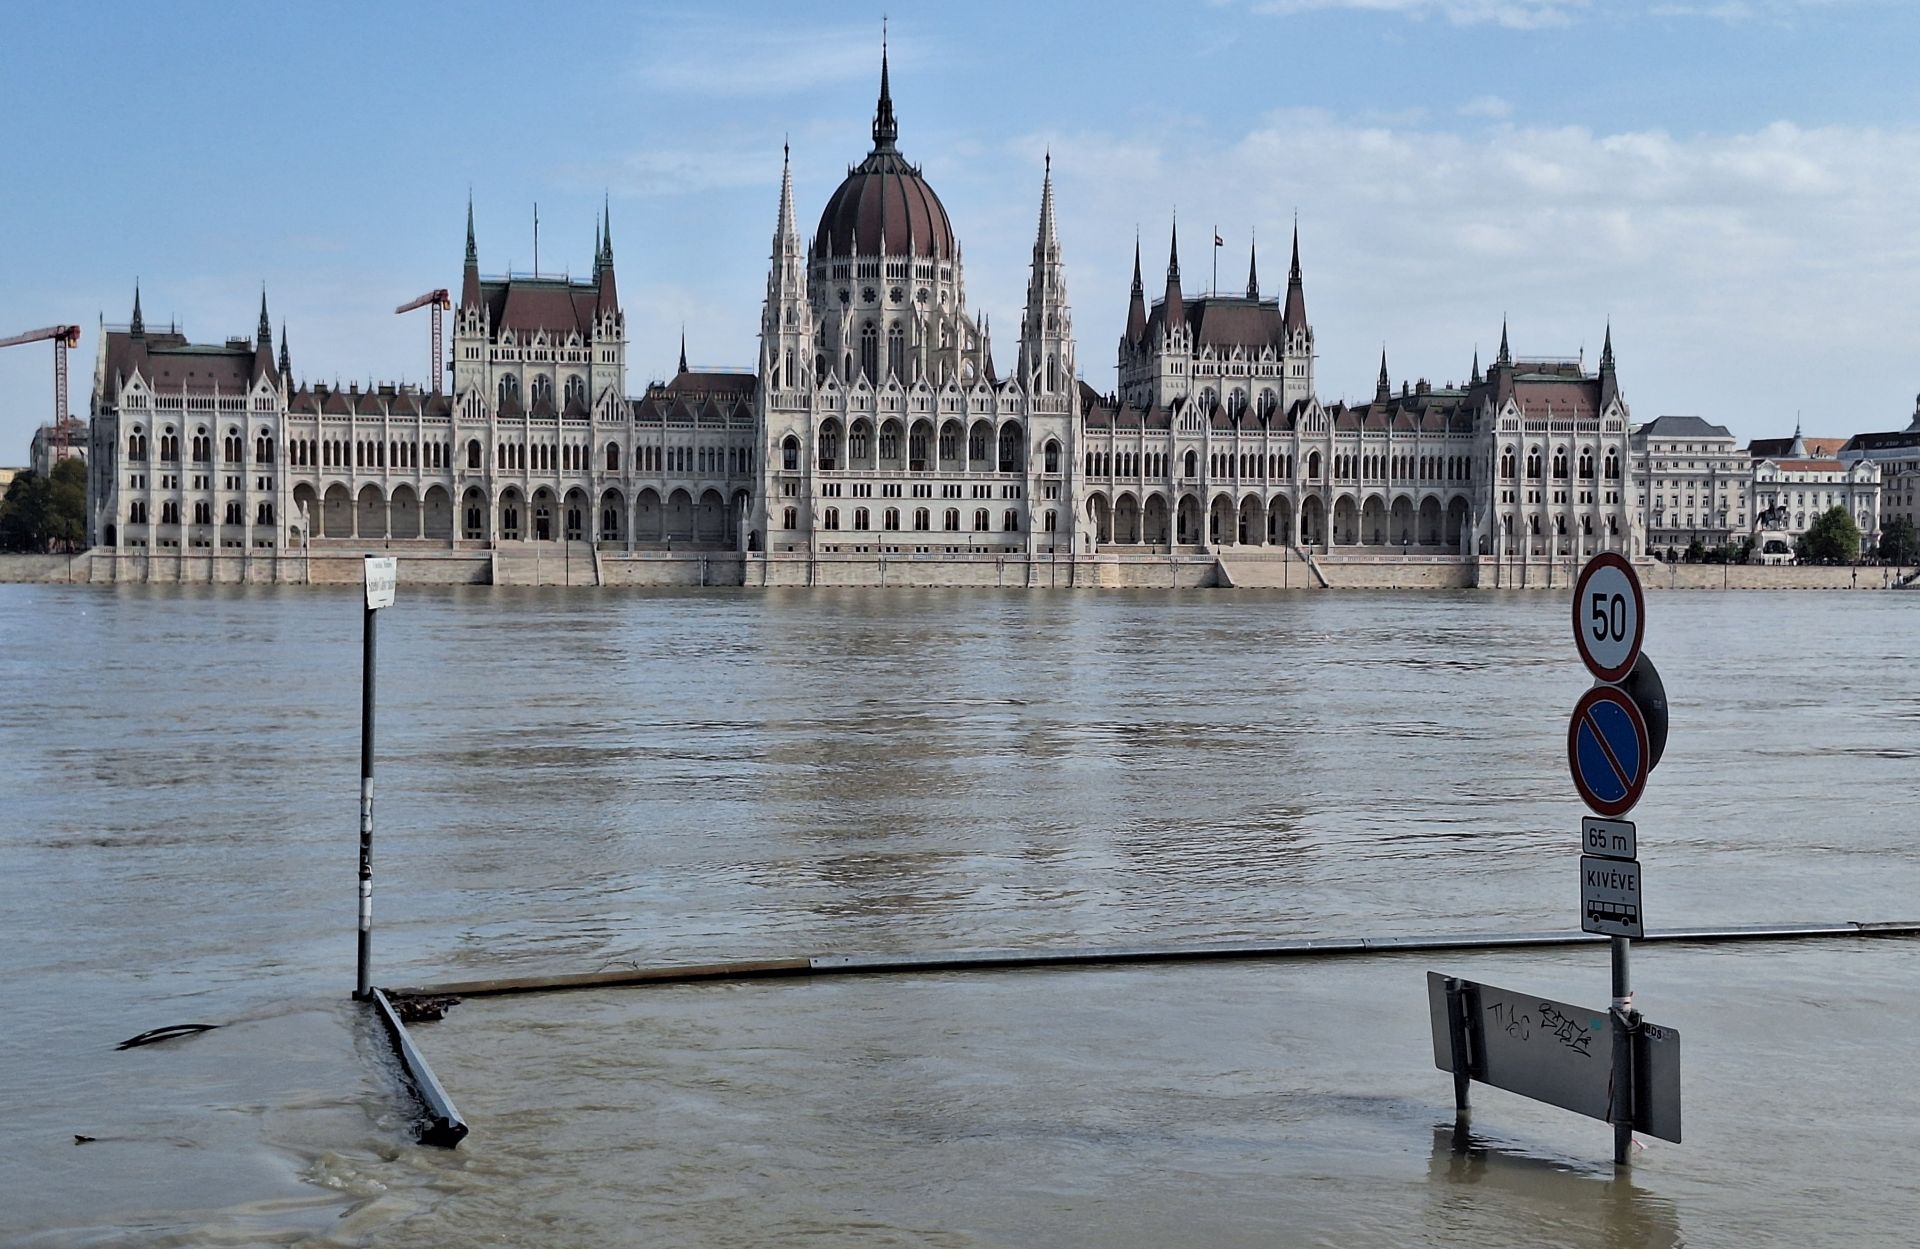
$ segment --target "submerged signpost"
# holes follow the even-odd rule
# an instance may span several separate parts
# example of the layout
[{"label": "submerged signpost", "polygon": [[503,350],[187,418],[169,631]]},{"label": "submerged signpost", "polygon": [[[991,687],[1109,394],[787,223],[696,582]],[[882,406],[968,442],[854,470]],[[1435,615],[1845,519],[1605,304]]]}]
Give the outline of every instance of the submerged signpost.
[{"label": "submerged signpost", "polygon": [[1429,972],[1429,998],[1436,1066],[1454,1073],[1457,1112],[1468,1114],[1470,1081],[1476,1080],[1614,1124],[1616,1164],[1629,1163],[1634,1130],[1676,1142],[1680,1140],[1679,1033],[1645,1022],[1633,1007],[1629,941],[1644,936],[1643,883],[1635,825],[1621,818],[1637,804],[1665,747],[1666,701],[1657,672],[1641,651],[1645,625],[1645,599],[1629,559],[1608,551],[1589,561],[1576,583],[1572,613],[1576,646],[1597,684],[1579,698],[1570,720],[1567,741],[1569,768],[1576,790],[1595,815],[1581,820],[1579,861],[1581,929],[1611,938],[1612,1003],[1606,1014]]},{"label": "submerged signpost", "polygon": [[366,1001],[371,999],[370,973],[372,896],[373,770],[376,612],[394,603],[397,578],[397,558],[368,556],[364,564],[363,665],[361,726],[358,897],[358,935],[356,1000]]}]

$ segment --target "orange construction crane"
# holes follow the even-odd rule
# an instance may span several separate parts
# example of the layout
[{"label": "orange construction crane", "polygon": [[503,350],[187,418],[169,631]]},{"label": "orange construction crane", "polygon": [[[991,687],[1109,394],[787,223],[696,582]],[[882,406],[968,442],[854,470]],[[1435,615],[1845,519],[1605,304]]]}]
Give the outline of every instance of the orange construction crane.
[{"label": "orange construction crane", "polygon": [[432,311],[432,362],[429,373],[430,393],[438,394],[441,390],[441,376],[443,368],[442,349],[443,340],[442,323],[443,312],[451,307],[450,291],[442,288],[427,293],[396,308],[396,314],[404,314],[422,307],[430,307]]},{"label": "orange construction crane", "polygon": [[0,348],[40,341],[53,340],[55,349],[54,366],[55,371],[54,464],[65,458],[70,418],[68,407],[67,351],[78,344],[81,332],[79,325],[58,325],[47,327],[0,339]]}]

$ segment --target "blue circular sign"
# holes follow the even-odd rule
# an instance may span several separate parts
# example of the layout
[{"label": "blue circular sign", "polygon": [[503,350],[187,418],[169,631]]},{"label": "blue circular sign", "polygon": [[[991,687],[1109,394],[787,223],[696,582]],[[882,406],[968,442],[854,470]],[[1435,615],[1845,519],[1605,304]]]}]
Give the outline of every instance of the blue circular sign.
[{"label": "blue circular sign", "polygon": [[1568,755],[1571,774],[1580,796],[1597,815],[1615,819],[1631,809],[1643,794],[1652,759],[1646,723],[1638,706],[1619,688],[1605,684],[1585,692],[1576,705],[1568,730]]}]

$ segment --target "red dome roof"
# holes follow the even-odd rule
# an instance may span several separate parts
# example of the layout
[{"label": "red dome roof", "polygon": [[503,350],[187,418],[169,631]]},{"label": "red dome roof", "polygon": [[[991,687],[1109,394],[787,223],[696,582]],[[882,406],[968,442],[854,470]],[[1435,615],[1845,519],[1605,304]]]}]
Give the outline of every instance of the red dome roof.
[{"label": "red dome roof", "polygon": [[821,216],[814,243],[815,257],[873,256],[882,254],[951,259],[954,253],[954,234],[944,206],[918,170],[889,146],[877,149],[852,171],[829,199]]},{"label": "red dome roof", "polygon": [[954,236],[946,211],[917,168],[906,161],[895,148],[898,130],[891,99],[884,39],[880,91],[872,132],[875,146],[863,162],[852,170],[828,201],[818,225],[813,249],[816,257],[849,258],[858,255],[908,255],[951,260],[955,252]]}]

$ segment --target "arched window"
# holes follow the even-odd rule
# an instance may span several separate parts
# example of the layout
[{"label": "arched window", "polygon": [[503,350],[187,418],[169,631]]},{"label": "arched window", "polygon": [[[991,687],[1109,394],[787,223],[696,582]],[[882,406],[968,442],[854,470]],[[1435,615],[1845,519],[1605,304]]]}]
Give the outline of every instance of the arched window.
[{"label": "arched window", "polygon": [[128,437],[128,457],[129,461],[144,462],[147,458],[147,442],[146,437],[141,431],[139,427],[135,427]]},{"label": "arched window", "polygon": [[1203,414],[1211,413],[1217,405],[1217,393],[1210,387],[1204,387],[1199,393],[1199,407]]},{"label": "arched window", "polygon": [[973,530],[984,532],[989,530],[990,524],[989,511],[983,507],[975,510],[973,521]]},{"label": "arched window", "polygon": [[584,403],[586,387],[585,379],[577,375],[571,375],[565,381],[565,398],[569,406],[577,400]]},{"label": "arched window", "polygon": [[210,461],[210,440],[204,427],[201,427],[191,439],[190,447],[192,459],[195,463],[204,463]]},{"label": "arched window", "polygon": [[969,435],[969,462],[983,463],[989,459],[989,437],[987,429],[984,425],[976,425]]},{"label": "arched window", "polygon": [[[863,324],[860,335],[861,370],[870,382],[876,382],[879,376],[877,355],[878,351],[878,333],[873,321],[868,321]],[[855,451],[855,458],[860,454]]]},{"label": "arched window", "polygon": [[1610,449],[1606,454],[1604,465],[1605,476],[1609,479],[1618,479],[1620,475],[1620,468],[1617,453]]},{"label": "arched window", "polygon": [[830,507],[825,510],[823,517],[823,528],[829,530],[838,530],[840,526],[840,515],[838,507]]},{"label": "arched window", "polygon": [[789,530],[797,529],[797,509],[790,507],[783,509],[783,523],[782,528]]},{"label": "arched window", "polygon": [[518,401],[520,390],[518,375],[506,374],[500,378],[498,386],[498,397],[499,405],[503,408],[510,406]]},{"label": "arched window", "polygon": [[1021,472],[1024,467],[1024,429],[1016,422],[1009,422],[1000,430],[998,465],[999,471],[1003,473]]},{"label": "arched window", "polygon": [[888,372],[896,378],[907,381],[907,362],[904,333],[901,324],[896,321],[888,328]]},{"label": "arched window", "polygon": [[785,471],[797,471],[799,467],[800,444],[796,437],[789,435],[782,442],[782,464]]},{"label": "arched window", "polygon": [[1010,508],[1005,510],[1003,518],[1003,531],[1014,532],[1020,529],[1018,509]]},{"label": "arched window", "polygon": [[1277,397],[1271,389],[1262,389],[1257,402],[1256,412],[1258,416],[1264,420],[1272,415],[1277,405]]},{"label": "arched window", "polygon": [[1555,450],[1553,461],[1553,476],[1557,479],[1566,479],[1569,474],[1569,464],[1567,452],[1563,447]]},{"label": "arched window", "polygon": [[1044,471],[1049,474],[1057,474],[1060,470],[1060,445],[1057,440],[1049,440],[1045,446],[1044,455]]},{"label": "arched window", "polygon": [[889,507],[884,510],[883,520],[885,531],[897,531],[900,527],[900,513],[898,508]]},{"label": "arched window", "polygon": [[620,472],[620,448],[616,442],[608,442],[605,449],[605,470],[610,473]]},{"label": "arched window", "polygon": [[829,424],[821,429],[818,436],[818,461],[820,469],[832,471],[837,467],[839,440],[839,434],[837,425]]},{"label": "arched window", "polygon": [[868,509],[861,507],[855,509],[853,516],[853,528],[857,531],[865,531],[869,529],[869,522],[870,518]]},{"label": "arched window", "polygon": [[1045,380],[1045,387],[1050,392],[1059,390],[1058,367],[1057,356],[1050,352],[1046,357]]},{"label": "arched window", "polygon": [[960,511],[956,508],[947,508],[944,514],[943,521],[943,528],[949,532],[957,532],[960,528]]},{"label": "arched window", "polygon": [[898,426],[890,420],[882,426],[879,438],[879,458],[884,461],[896,461],[899,455],[898,438]]},{"label": "arched window", "polygon": [[868,453],[869,427],[862,420],[853,426],[849,440],[849,456],[851,461],[857,462],[866,459]]},{"label": "arched window", "polygon": [[1542,475],[1542,460],[1540,449],[1536,447],[1529,450],[1527,457],[1526,470],[1527,477],[1531,479],[1539,479]]},{"label": "arched window", "polygon": [[1184,456],[1183,474],[1185,478],[1191,479],[1197,476],[1197,454],[1195,450],[1189,449]]},{"label": "arched window", "polygon": [[1316,481],[1321,479],[1321,454],[1316,450],[1309,454],[1307,479]]},{"label": "arched window", "polygon": [[1579,476],[1583,479],[1592,479],[1594,475],[1594,459],[1592,449],[1583,447],[1579,460]]},{"label": "arched window", "polygon": [[551,376],[541,373],[534,376],[530,391],[532,403],[537,404],[544,402],[551,403],[553,396],[553,386]]},{"label": "arched window", "polygon": [[1516,456],[1515,449],[1510,446],[1503,450],[1500,462],[1500,476],[1504,479],[1512,479],[1516,472]]},{"label": "arched window", "polygon": [[928,531],[930,527],[930,511],[926,508],[916,508],[914,515],[914,530],[919,531]]},{"label": "arched window", "polygon": [[1245,410],[1247,402],[1246,392],[1238,388],[1234,388],[1228,394],[1228,411],[1229,415],[1236,418]]}]

